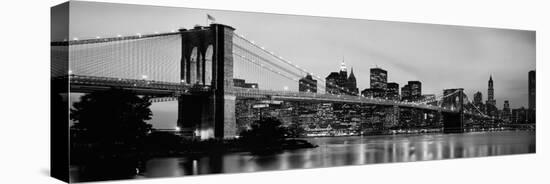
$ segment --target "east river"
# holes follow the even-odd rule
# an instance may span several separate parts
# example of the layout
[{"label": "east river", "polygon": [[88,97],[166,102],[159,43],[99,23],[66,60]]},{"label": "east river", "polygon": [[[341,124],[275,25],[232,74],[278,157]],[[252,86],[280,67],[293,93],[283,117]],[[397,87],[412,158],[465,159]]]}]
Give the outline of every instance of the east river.
[{"label": "east river", "polygon": [[[350,165],[382,163],[417,161],[490,156],[516,154],[535,153],[535,131],[506,131],[502,132],[480,132],[457,134],[400,135],[380,136],[325,137],[311,138],[304,139],[320,147],[315,148],[291,150],[265,155],[252,155],[248,153],[230,153],[191,158],[183,157],[149,159],[142,164],[141,169],[136,167],[136,174],[131,176],[125,176],[113,178],[101,178],[100,180],[106,179],[143,178],[166,177],[220,173],[235,173],[261,171],[327,167]],[[78,168],[72,167],[71,176],[71,181],[86,181],[100,179],[84,177],[87,173],[78,172]]]}]

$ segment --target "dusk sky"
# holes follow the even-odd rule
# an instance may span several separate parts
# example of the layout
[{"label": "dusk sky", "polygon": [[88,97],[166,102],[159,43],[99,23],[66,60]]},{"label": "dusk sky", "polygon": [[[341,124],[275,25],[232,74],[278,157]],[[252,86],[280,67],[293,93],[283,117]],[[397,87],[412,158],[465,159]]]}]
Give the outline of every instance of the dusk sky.
[{"label": "dusk sky", "polygon": [[[206,13],[215,16],[216,22],[236,27],[236,33],[244,35],[269,49],[316,74],[325,77],[331,72],[338,70],[343,56],[348,67],[353,67],[359,90],[369,88],[369,69],[378,66],[388,71],[388,81],[399,83],[400,87],[412,80],[422,81],[422,93],[440,95],[445,88],[464,88],[469,97],[473,100],[473,92],[482,91],[484,102],[487,97],[487,82],[491,74],[493,78],[498,109],[502,108],[503,100],[509,100],[512,108],[527,106],[528,70],[535,70],[535,32],[531,31],[438,25],[365,20],[286,15],[178,8],[71,1],[70,24],[70,38],[114,37],[118,35],[133,35],[140,33],[168,32],[180,28],[191,28],[197,24],[205,25],[206,21]],[[176,103],[160,103],[153,105],[155,109],[155,116],[167,116],[161,121],[173,121]],[[65,36],[54,33],[53,39],[64,40]],[[164,128],[172,126],[174,122],[159,127]]]}]

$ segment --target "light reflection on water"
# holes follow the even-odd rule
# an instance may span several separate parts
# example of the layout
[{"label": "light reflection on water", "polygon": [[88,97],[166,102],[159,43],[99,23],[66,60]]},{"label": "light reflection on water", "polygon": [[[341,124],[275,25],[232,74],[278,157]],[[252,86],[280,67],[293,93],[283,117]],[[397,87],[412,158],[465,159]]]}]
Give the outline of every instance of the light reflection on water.
[{"label": "light reflection on water", "polygon": [[234,173],[260,171],[326,167],[365,164],[416,161],[489,156],[514,154],[535,153],[535,132],[524,132],[497,132],[454,134],[412,135],[378,136],[352,137],[334,137],[306,138],[309,142],[319,145],[319,148],[291,150],[271,155],[256,156],[246,153],[234,153],[218,155],[212,155],[195,158],[180,157],[176,158],[159,158],[150,160],[145,163],[144,169],[135,178],[145,178],[224,173]]}]

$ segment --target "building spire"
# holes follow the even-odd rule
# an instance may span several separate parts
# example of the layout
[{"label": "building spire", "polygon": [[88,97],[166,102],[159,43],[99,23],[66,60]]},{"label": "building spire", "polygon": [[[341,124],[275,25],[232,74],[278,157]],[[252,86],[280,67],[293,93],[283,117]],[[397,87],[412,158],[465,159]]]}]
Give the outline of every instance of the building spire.
[{"label": "building spire", "polygon": [[351,71],[348,79],[356,80],[355,79],[355,77],[353,71],[353,67],[351,67]]},{"label": "building spire", "polygon": [[342,62],[340,67],[340,71],[347,71],[347,68],[344,61],[344,55],[342,58]]}]

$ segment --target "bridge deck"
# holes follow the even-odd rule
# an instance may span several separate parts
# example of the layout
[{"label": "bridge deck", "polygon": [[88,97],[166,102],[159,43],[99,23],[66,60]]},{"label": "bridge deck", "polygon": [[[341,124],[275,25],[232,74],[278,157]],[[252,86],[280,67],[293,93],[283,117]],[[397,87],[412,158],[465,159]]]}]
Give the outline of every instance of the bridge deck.
[{"label": "bridge deck", "polygon": [[[80,92],[85,93],[97,90],[105,90],[113,87],[126,89],[134,91],[139,94],[148,95],[155,95],[161,97],[176,97],[182,95],[196,95],[202,93],[209,93],[213,90],[210,86],[198,85],[193,85],[185,83],[167,82],[139,79],[129,79],[74,75],[70,75],[69,78],[71,92]],[[266,90],[254,88],[245,88],[230,86],[226,86],[226,93],[233,94],[240,98],[268,98],[273,100],[294,101],[332,102],[339,103],[352,103],[369,104],[387,106],[395,106],[407,108],[413,108],[437,111],[456,113],[457,111],[453,109],[446,108],[420,103],[398,101],[374,98],[368,98],[360,96],[342,95],[326,94],[303,92]],[[173,100],[178,98],[165,98]]]},{"label": "bridge deck", "polygon": [[136,79],[128,79],[105,77],[86,76],[76,75],[69,75],[70,91],[73,92],[77,92],[86,93],[99,90],[104,90],[112,88],[120,88],[130,90],[143,95],[178,96],[188,94],[206,93],[211,91],[210,86],[194,85],[184,83],[166,82],[150,80]]}]

